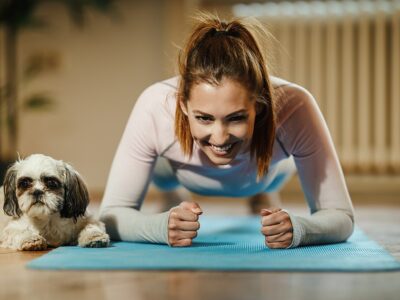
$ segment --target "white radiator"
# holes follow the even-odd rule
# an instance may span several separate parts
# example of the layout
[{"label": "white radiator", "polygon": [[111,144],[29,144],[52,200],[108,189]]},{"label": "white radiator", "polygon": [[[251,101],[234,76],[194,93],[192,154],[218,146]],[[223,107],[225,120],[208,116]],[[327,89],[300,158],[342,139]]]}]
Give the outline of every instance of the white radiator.
[{"label": "white radiator", "polygon": [[392,1],[345,1],[281,2],[260,4],[234,5],[235,16],[254,16],[265,23],[278,41],[272,50],[275,58],[275,74],[304,86],[315,96],[326,119],[343,167],[347,172],[364,173],[400,173],[400,0]]}]

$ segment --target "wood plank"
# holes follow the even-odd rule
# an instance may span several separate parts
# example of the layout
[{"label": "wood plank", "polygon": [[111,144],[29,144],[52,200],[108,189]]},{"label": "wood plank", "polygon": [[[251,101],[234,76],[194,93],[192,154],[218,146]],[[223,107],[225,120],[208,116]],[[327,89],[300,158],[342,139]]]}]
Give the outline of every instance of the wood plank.
[{"label": "wood plank", "polygon": [[[354,273],[249,272],[160,271],[42,271],[25,269],[25,263],[47,252],[18,252],[0,248],[0,280],[2,284],[0,291],[0,299],[69,299],[73,298],[86,299],[120,299],[125,298],[140,299],[259,299],[266,296],[273,299],[397,299],[400,292],[400,272]],[[361,206],[356,208],[358,225],[374,239],[381,243],[395,256],[400,259],[400,217],[400,206],[381,207],[377,206]],[[241,214],[247,209],[240,203],[229,205],[203,203],[204,210],[214,213]],[[304,206],[292,206],[288,208],[297,213],[305,212]],[[149,210],[156,210],[157,206],[145,208]]]}]

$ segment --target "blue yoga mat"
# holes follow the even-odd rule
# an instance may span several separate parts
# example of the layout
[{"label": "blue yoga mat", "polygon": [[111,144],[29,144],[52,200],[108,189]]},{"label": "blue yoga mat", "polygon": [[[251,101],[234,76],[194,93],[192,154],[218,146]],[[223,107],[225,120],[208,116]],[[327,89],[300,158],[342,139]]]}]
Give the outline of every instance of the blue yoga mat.
[{"label": "blue yoga mat", "polygon": [[191,247],[180,248],[159,244],[115,242],[108,248],[95,249],[91,248],[82,248],[74,246],[60,247],[28,263],[28,267],[34,269],[73,270],[207,270],[230,271],[364,271],[389,271],[400,270],[400,262],[375,242],[370,240],[358,227],[347,242],[337,244],[302,247],[291,249],[269,249],[265,246],[263,238],[260,232],[260,219],[256,217],[210,217],[202,216],[201,221],[201,226],[198,236]]}]

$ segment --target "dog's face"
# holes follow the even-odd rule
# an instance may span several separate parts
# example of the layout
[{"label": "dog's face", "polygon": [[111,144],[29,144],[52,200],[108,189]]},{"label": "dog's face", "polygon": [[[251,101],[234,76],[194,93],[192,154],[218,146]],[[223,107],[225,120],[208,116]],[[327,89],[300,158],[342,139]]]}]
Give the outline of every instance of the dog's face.
[{"label": "dog's face", "polygon": [[24,214],[30,217],[43,218],[56,213],[60,213],[61,217],[71,218],[75,219],[84,214],[89,201],[88,193],[85,185],[79,174],[69,165],[63,162],[41,154],[34,154],[23,160],[18,161],[7,171],[4,182],[4,193],[5,195],[4,208],[5,213],[10,216],[19,217]]}]

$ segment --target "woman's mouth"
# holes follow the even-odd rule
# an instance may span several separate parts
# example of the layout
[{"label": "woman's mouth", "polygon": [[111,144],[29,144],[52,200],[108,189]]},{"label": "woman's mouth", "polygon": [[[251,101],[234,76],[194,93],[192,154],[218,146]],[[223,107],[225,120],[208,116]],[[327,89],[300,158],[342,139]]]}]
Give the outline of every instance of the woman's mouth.
[{"label": "woman's mouth", "polygon": [[228,155],[232,150],[237,143],[238,142],[226,144],[219,146],[206,142],[207,146],[209,146],[212,151],[215,155],[222,156]]}]

